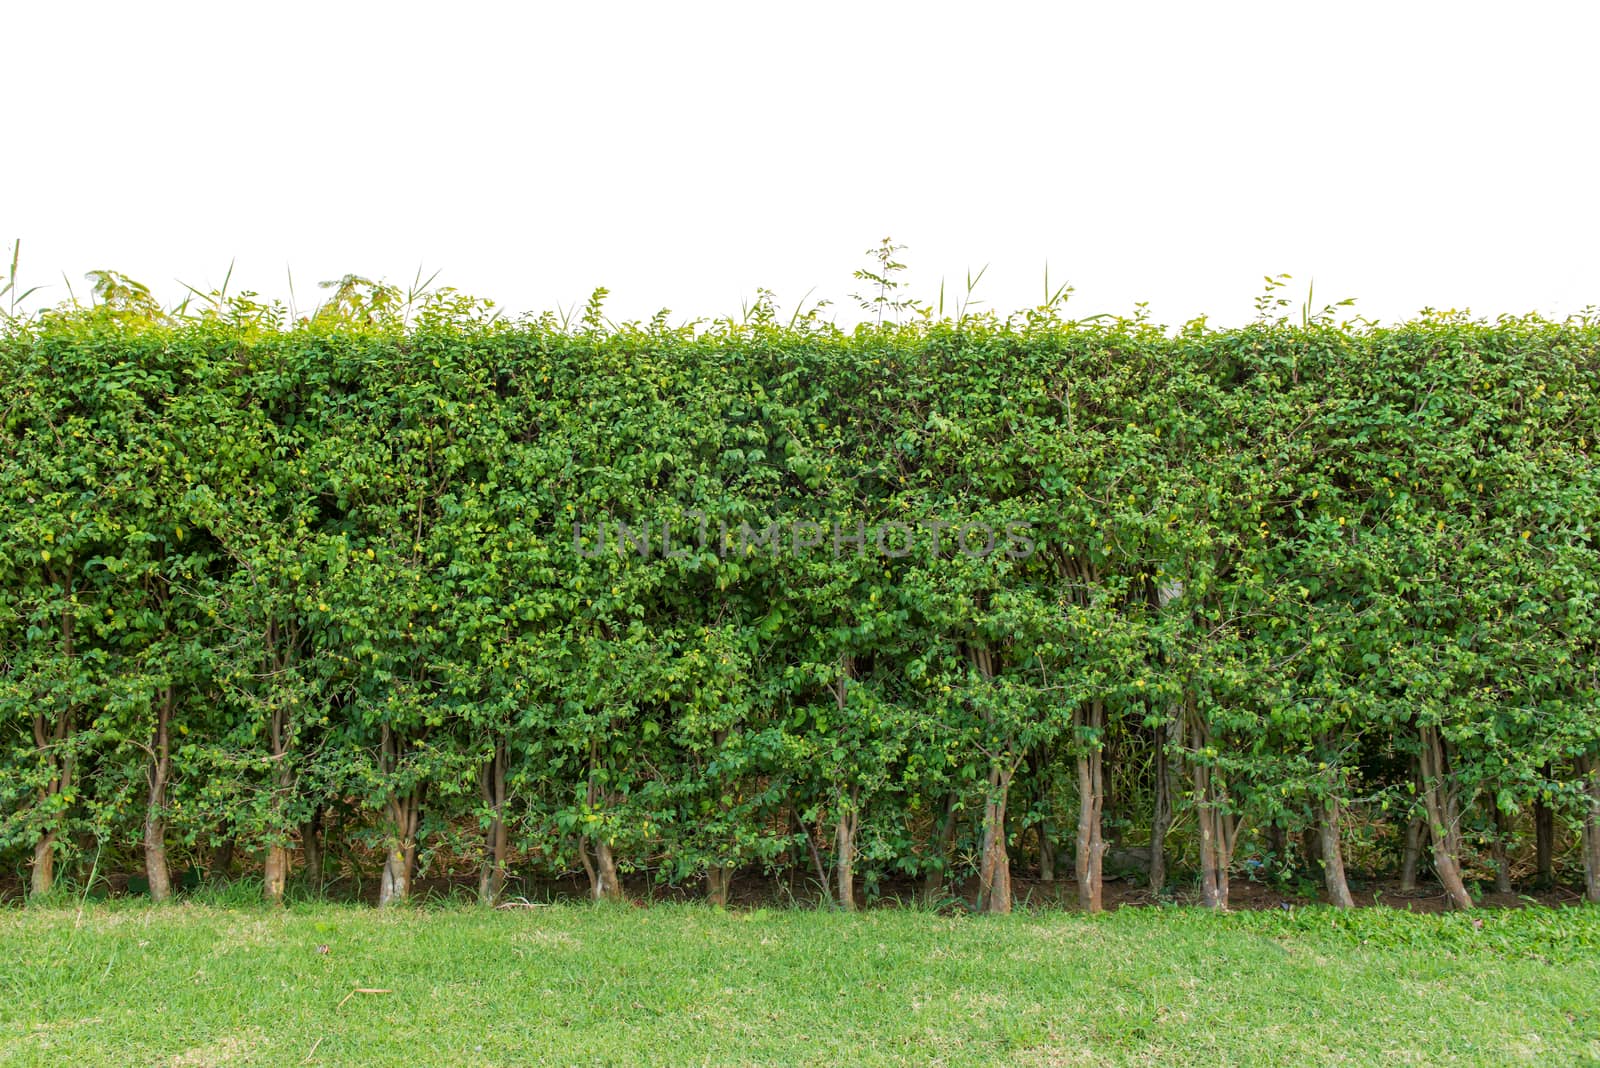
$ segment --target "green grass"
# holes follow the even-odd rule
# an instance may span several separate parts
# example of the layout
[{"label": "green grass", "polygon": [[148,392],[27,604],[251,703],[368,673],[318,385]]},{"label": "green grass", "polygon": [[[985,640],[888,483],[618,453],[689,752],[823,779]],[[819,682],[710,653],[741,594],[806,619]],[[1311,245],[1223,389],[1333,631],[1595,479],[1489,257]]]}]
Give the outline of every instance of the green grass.
[{"label": "green grass", "polygon": [[266,908],[112,903],[0,911],[0,1063],[54,1065],[215,1064],[320,1065],[895,1063],[991,1064],[1600,1064],[1600,909],[1534,909],[1432,917],[1379,909],[1344,915],[1323,909],[1217,916],[1179,908],[1124,910],[1100,918],[1058,913],[989,918],[886,909],[854,916],[806,911],[721,912],[695,906],[597,908],[569,905],[490,913],[466,908],[389,911],[319,904]]}]

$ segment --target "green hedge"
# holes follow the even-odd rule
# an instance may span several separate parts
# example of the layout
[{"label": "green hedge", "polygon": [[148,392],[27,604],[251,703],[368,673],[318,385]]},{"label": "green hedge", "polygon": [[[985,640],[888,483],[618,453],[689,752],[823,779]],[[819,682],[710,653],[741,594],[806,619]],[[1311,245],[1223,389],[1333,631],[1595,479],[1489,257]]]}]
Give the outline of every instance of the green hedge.
[{"label": "green hedge", "polygon": [[847,906],[887,885],[972,886],[978,907],[1009,908],[1011,870],[1075,866],[1083,905],[1098,908],[1102,869],[1152,850],[1156,879],[1225,905],[1229,872],[1316,873],[1334,902],[1346,900],[1344,857],[1369,872],[1425,858],[1459,906],[1476,878],[1581,878],[1600,897],[1599,639],[1600,325],[1434,316],[1393,328],[1320,324],[1164,331],[1138,320],[1069,324],[1049,310],[842,332],[811,320],[701,326],[485,322],[471,302],[438,301],[411,327],[281,323],[245,313],[173,323],[103,307],[13,326],[0,342],[4,446],[0,461],[0,852],[42,892],[60,863],[144,867],[157,897],[166,891],[167,852],[258,851],[270,895],[297,871],[380,862],[385,901],[406,896],[413,874],[476,870],[490,899],[507,874],[586,871],[599,897],[631,871],[670,882],[703,879],[718,900],[736,871],[808,879]]}]

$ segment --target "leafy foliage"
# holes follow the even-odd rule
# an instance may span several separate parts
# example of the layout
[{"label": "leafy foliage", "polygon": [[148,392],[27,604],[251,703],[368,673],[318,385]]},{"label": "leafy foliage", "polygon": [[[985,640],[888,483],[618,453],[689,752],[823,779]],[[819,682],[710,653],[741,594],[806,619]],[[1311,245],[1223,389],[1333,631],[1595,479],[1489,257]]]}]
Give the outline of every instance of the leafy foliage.
[{"label": "leafy foliage", "polygon": [[[212,293],[195,314],[161,314],[136,282],[96,271],[96,305],[6,320],[0,494],[0,851],[38,866],[168,840],[185,848],[306,846],[327,823],[393,858],[395,879],[427,863],[648,872],[668,882],[756,866],[815,879],[843,903],[888,879],[977,871],[989,896],[1030,831],[1044,853],[1051,814],[1108,775],[1113,830],[1149,826],[1155,755],[1184,771],[1174,802],[1223,897],[1234,849],[1282,865],[1281,838],[1355,813],[1362,833],[1392,852],[1416,815],[1432,823],[1436,859],[1480,871],[1538,806],[1595,835],[1600,491],[1600,330],[1594,323],[1431,315],[1396,328],[1334,321],[1333,305],[1289,323],[1272,279],[1257,322],[1239,330],[1160,330],[1144,317],[1068,322],[1060,289],[1025,314],[936,317],[898,292],[896,246],[884,242],[862,301],[877,321],[846,334],[808,313],[780,326],[769,296],[740,322],[610,324],[598,290],[579,320],[500,320],[485,301],[345,276],[322,311],[297,323],[251,294]],[[1028,551],[963,552],[983,532],[1024,532]],[[1080,842],[1099,849],[1099,796],[1080,823]]]}]

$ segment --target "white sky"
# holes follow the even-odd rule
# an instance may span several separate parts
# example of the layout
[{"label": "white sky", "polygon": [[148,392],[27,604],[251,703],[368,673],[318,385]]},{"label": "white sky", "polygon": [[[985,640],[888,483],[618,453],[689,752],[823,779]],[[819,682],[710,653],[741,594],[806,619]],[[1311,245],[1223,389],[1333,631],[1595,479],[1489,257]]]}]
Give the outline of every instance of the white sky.
[{"label": "white sky", "polygon": [[149,284],[166,302],[219,283],[232,259],[235,285],[286,298],[291,268],[302,311],[319,299],[315,283],[350,271],[407,283],[419,268],[516,312],[581,302],[596,284],[610,287],[612,317],[729,315],[765,285],[786,308],[813,286],[845,323],[863,250],[887,234],[906,244],[911,286],[926,298],[990,264],[976,297],[1003,311],[1040,301],[1046,260],[1053,279],[1074,283],[1076,313],[1130,312],[1139,299],[1169,325],[1208,312],[1216,324],[1247,320],[1264,273],[1291,272],[1295,299],[1359,297],[1358,312],[1387,321],[1430,306],[1564,315],[1600,301],[1600,197],[1595,196],[1600,5],[1527,3],[915,4],[759,3],[597,4],[208,3],[10,4],[0,24],[9,116],[0,150],[0,237],[23,239],[21,276],[53,303],[90,268],[115,268]]}]

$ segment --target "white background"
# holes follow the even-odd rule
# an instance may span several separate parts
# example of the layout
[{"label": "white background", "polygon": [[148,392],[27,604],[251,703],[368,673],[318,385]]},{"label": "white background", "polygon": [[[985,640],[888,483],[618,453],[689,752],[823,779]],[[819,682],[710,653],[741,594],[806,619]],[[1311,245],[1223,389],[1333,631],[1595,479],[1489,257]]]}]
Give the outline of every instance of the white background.
[{"label": "white background", "polygon": [[1363,314],[1388,321],[1430,307],[1563,316],[1600,300],[1600,198],[1596,198],[1597,7],[1559,4],[970,4],[700,3],[666,4],[229,4],[10,4],[0,19],[8,105],[0,156],[0,227],[22,240],[21,277],[54,303],[91,268],[115,268],[149,284],[164,301],[219,284],[233,259],[235,284],[287,299],[290,270],[302,312],[319,299],[316,282],[352,272],[408,283],[419,268],[515,312],[567,305],[605,284],[613,317],[729,315],[767,286],[786,310],[813,287],[843,324],[859,317],[848,298],[863,250],[886,235],[906,244],[910,282],[922,297],[961,290],[966,272],[990,265],[975,297],[1002,312],[1040,301],[1045,275],[1074,284],[1074,311],[1129,313],[1140,300],[1165,324],[1208,312],[1217,324],[1247,320],[1264,273],[1291,272],[1297,301],[1314,280],[1318,302],[1354,295]]}]

